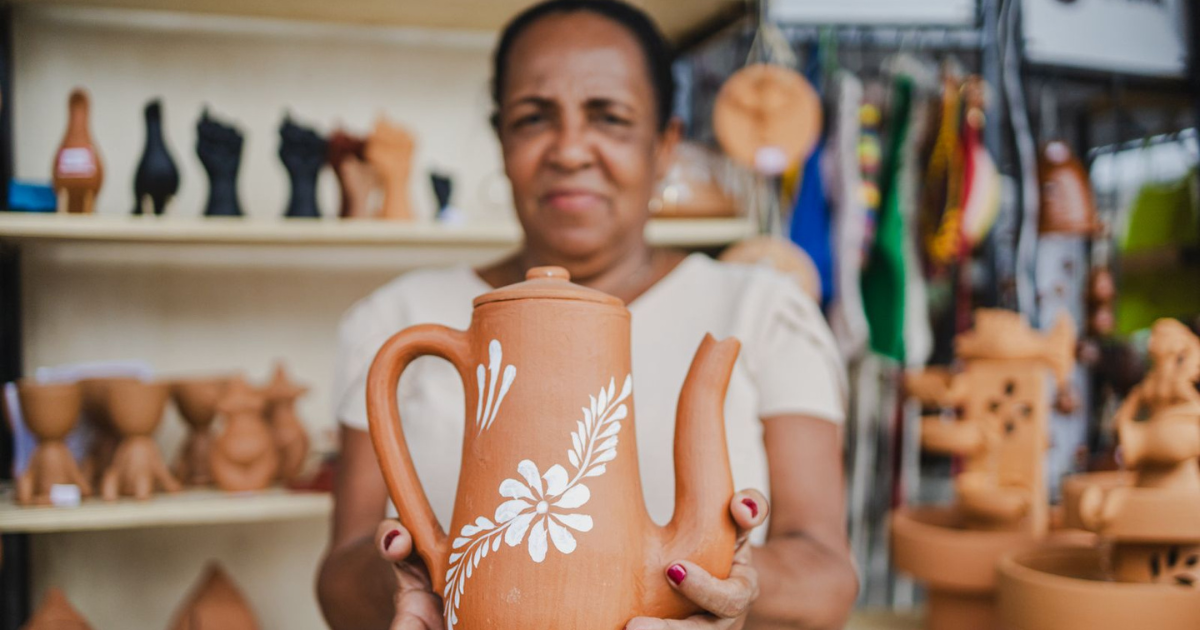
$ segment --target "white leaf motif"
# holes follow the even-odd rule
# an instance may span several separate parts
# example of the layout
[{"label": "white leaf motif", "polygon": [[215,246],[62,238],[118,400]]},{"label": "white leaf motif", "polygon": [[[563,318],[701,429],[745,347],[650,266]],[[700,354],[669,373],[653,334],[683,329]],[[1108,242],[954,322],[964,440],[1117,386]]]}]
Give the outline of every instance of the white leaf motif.
[{"label": "white leaf motif", "polygon": [[580,464],[576,451],[572,450],[568,450],[568,459],[571,464],[576,468],[578,468]]},{"label": "white leaf motif", "polygon": [[554,503],[555,507],[566,509],[574,509],[583,506],[590,498],[590,491],[586,485],[579,484],[566,491],[559,500]]},{"label": "white leaf motif", "polygon": [[590,469],[584,477],[596,477],[602,475],[606,472],[606,466],[602,464]]}]

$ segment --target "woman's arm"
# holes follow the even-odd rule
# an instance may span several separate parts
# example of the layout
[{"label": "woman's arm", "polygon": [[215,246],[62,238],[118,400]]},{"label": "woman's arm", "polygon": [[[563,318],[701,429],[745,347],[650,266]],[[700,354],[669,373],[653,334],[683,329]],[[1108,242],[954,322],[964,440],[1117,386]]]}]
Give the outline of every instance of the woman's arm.
[{"label": "woman's arm", "polygon": [[852,565],[846,530],[845,491],[841,426],[827,421],[803,416],[781,416],[764,419],[764,437],[769,467],[771,515],[766,546],[754,550],[752,563],[758,574],[759,596],[751,608],[747,627],[759,630],[777,628],[813,630],[840,629],[846,622],[858,592],[858,579]]},{"label": "woman's arm", "polygon": [[330,545],[319,572],[317,584],[318,599],[327,623],[334,630],[380,630],[388,628],[392,621],[397,581],[392,567],[380,557],[376,530],[386,513],[387,493],[367,432],[342,426],[340,431],[341,451],[334,487],[334,509]]}]

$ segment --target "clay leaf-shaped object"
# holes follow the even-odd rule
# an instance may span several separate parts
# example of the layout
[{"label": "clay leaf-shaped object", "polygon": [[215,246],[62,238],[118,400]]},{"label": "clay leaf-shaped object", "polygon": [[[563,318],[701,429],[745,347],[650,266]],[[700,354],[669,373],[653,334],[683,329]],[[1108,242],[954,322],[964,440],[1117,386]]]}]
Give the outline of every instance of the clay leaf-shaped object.
[{"label": "clay leaf-shaped object", "polygon": [[71,213],[94,213],[94,202],[103,181],[103,164],[90,134],[89,125],[90,107],[88,94],[85,90],[77,88],[71,94],[69,100],[69,118],[67,130],[55,158],[53,170],[53,187],[59,198],[59,210]]},{"label": "clay leaf-shaped object", "polygon": [[217,563],[211,563],[206,569],[202,577],[175,615],[170,630],[258,630],[260,626],[247,600],[228,575]]},{"label": "clay leaf-shaped object", "polygon": [[243,135],[232,126],[221,122],[211,117],[206,108],[197,124],[197,154],[209,178],[210,184],[210,192],[204,214],[208,216],[241,216],[242,212],[237,194],[237,180],[244,141]]},{"label": "clay leaf-shaped object", "polygon": [[379,174],[384,186],[383,218],[398,220],[411,220],[413,215],[409,197],[409,182],[412,158],[415,147],[414,139],[408,131],[380,117],[367,142],[366,151],[366,158]]},{"label": "clay leaf-shaped object", "polygon": [[46,593],[40,606],[22,630],[92,630],[92,627],[69,602],[60,588],[51,588]]},{"label": "clay leaf-shaped object", "polygon": [[279,130],[281,141],[279,151],[280,158],[288,172],[291,183],[290,199],[285,213],[286,217],[319,218],[320,214],[316,198],[317,178],[326,161],[327,151],[327,141],[312,129],[298,125],[291,120],[290,116],[286,116]]},{"label": "clay leaf-shaped object", "polygon": [[144,113],[146,128],[146,144],[135,175],[134,186],[135,205],[132,214],[141,215],[144,211],[144,204],[147,198],[152,202],[155,215],[162,215],[165,211],[166,203],[178,192],[180,181],[179,172],[166,144],[163,131],[161,101],[153,100],[146,105]]}]

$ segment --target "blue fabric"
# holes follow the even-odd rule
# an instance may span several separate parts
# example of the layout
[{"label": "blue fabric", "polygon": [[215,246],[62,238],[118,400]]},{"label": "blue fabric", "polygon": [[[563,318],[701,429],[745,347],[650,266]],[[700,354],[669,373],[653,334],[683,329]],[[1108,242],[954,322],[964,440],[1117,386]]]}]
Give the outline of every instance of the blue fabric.
[{"label": "blue fabric", "polygon": [[824,147],[823,140],[815,149],[805,165],[801,185],[793,206],[790,230],[790,239],[808,254],[817,269],[821,284],[821,304],[824,309],[833,299],[835,286],[833,257],[831,241],[832,221],[830,205],[826,195],[820,165]]}]

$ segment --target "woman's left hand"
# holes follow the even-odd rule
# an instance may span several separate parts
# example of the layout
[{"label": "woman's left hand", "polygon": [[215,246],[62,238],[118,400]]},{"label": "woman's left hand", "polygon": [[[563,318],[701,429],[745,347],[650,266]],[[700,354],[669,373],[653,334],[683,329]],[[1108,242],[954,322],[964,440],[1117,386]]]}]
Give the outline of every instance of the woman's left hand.
[{"label": "woman's left hand", "polygon": [[730,504],[730,510],[737,527],[737,546],[729,577],[723,580],[716,578],[696,564],[683,560],[676,561],[669,566],[664,577],[673,588],[706,612],[681,620],[671,620],[642,617],[635,618],[626,625],[626,630],[737,630],[743,627],[749,610],[759,593],[757,572],[751,565],[751,546],[748,541],[750,532],[765,521],[769,513],[769,503],[759,491],[747,490],[735,494]]}]

